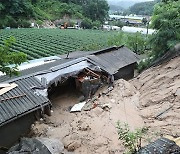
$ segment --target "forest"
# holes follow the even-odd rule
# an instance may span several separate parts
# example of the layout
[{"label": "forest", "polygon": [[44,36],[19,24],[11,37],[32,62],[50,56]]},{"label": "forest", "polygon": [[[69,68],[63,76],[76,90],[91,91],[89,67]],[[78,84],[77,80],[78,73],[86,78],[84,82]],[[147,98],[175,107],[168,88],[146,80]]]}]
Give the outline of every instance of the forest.
[{"label": "forest", "polygon": [[44,20],[50,20],[52,21],[63,18],[64,16],[73,19],[73,18],[77,19],[81,19],[85,22],[92,23],[102,23],[107,16],[108,18],[108,12],[109,8],[108,4],[106,0],[90,0],[92,1],[84,0],[8,0],[4,1],[1,1],[0,4],[0,28],[11,27],[15,28],[19,27],[23,27],[26,28],[30,26],[30,20],[35,20],[40,22]]}]

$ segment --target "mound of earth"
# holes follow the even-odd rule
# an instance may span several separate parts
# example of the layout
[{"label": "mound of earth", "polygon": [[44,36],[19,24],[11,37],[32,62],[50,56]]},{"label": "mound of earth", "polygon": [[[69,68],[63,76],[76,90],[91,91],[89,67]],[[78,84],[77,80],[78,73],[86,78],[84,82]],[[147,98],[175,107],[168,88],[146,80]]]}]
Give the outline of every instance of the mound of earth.
[{"label": "mound of earth", "polygon": [[180,109],[180,57],[177,57],[168,62],[161,65],[157,67],[151,68],[145,71],[138,76],[138,77],[131,81],[131,84],[133,84],[139,92],[140,113],[143,118],[145,122],[147,127],[149,127],[152,132],[158,133],[164,135],[180,136],[180,113],[179,115]]},{"label": "mound of earth", "polygon": [[105,95],[103,95],[94,102],[94,108],[88,111],[84,111],[73,113],[69,113],[69,108],[75,104],[78,103],[76,95],[74,93],[72,94],[69,93],[58,97],[52,100],[53,108],[54,111],[51,117],[46,117],[45,123],[37,123],[33,128],[35,136],[38,136],[52,138],[56,138],[62,141],[65,147],[69,151],[73,151],[76,153],[88,154],[89,153],[102,153],[106,154],[117,152],[122,153],[123,148],[121,143],[118,139],[116,124],[119,121],[128,123],[132,129],[137,128],[143,126],[143,121],[139,114],[138,108],[136,106],[139,102],[137,93],[135,88],[131,84],[124,80],[120,80],[115,83],[115,87],[112,91]]}]

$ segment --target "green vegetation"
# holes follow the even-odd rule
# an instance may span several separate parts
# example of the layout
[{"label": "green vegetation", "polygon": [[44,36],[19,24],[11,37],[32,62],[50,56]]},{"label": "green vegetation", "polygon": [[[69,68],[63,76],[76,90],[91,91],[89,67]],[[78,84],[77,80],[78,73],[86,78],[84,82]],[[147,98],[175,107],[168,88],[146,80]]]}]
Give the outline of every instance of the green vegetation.
[{"label": "green vegetation", "polygon": [[151,27],[157,30],[156,33],[154,33],[150,39],[150,44],[152,48],[152,52],[149,54],[149,58],[141,62],[140,63],[138,68],[140,72],[141,71],[146,68],[150,66],[152,62],[153,62],[164,55],[164,54],[172,49],[176,44],[180,42],[180,1],[176,0],[163,0],[163,1],[157,4],[156,6],[153,14]]},{"label": "green vegetation", "polygon": [[108,15],[108,12],[109,8],[107,3],[106,0],[82,0],[84,1],[78,0],[7,0],[5,1],[1,1],[0,4],[0,17],[1,19],[0,24],[0,28],[11,27],[15,28],[19,27],[23,27],[26,28],[30,26],[30,22],[31,20],[41,22],[44,20],[50,20],[55,21],[53,20],[61,19],[64,17],[72,19],[81,19],[83,20],[87,18],[91,21],[91,23],[97,22],[97,21],[102,23]]},{"label": "green vegetation", "polygon": [[77,50],[96,50],[102,48],[104,48],[108,46],[108,40],[111,36],[115,34],[115,32],[111,32],[95,30],[71,30],[65,29],[67,30],[53,29],[13,29],[11,30],[2,30],[0,34],[0,42],[1,46],[3,44],[3,40],[8,39],[10,36],[14,36],[16,39],[16,41],[10,49],[12,51],[21,51],[28,55],[28,60],[33,59],[50,56],[55,55],[65,54],[65,53]]},{"label": "green vegetation", "polygon": [[139,149],[140,151],[141,145],[141,141],[144,135],[145,136],[147,132],[147,129],[143,128],[139,129],[134,130],[136,131],[131,131],[128,125],[128,124],[125,123],[124,125],[119,122],[117,122],[117,127],[119,138],[119,140],[122,140],[123,142],[124,147],[126,148],[126,152],[124,153],[129,154],[135,154]]},{"label": "green vegetation", "polygon": [[175,45],[180,42],[180,1],[176,0],[164,0],[164,2],[159,3],[155,8],[152,19],[152,23],[151,27],[157,30],[157,31],[153,36],[151,41],[152,43],[153,51],[152,56],[153,54],[155,59],[161,56],[169,50]]},{"label": "green vegetation", "polygon": [[18,74],[18,70],[17,67],[22,63],[26,61],[27,59],[25,54],[21,52],[10,52],[10,48],[13,44],[14,42],[15,44],[15,39],[14,37],[10,37],[10,38],[4,41],[2,45],[0,45],[0,71],[8,75],[13,76],[11,75],[16,75]]},{"label": "green vegetation", "polygon": [[157,5],[158,1],[151,1],[149,2],[145,2],[137,3],[130,7],[127,11],[128,14],[144,15],[149,15],[150,17],[153,13],[154,7],[156,3]]},{"label": "green vegetation", "polygon": [[129,33],[121,32],[115,35],[111,38],[109,39],[108,44],[109,46],[113,46],[114,45],[119,46],[124,45],[128,47],[133,51],[138,54],[143,54],[145,50],[147,42],[145,35],[141,34],[140,32],[134,33]]}]

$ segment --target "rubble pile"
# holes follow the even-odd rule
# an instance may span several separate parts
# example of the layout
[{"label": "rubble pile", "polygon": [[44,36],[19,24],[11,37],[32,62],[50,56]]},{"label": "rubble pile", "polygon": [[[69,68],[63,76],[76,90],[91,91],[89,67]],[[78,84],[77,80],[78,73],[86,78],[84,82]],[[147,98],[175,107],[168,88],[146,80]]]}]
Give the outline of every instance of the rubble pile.
[{"label": "rubble pile", "polygon": [[[95,153],[112,153],[115,151],[121,151],[122,153],[123,148],[121,143],[118,139],[116,124],[119,121],[128,123],[132,129],[137,128],[143,126],[143,122],[142,118],[138,114],[138,109],[136,106],[138,103],[138,95],[135,88],[125,80],[122,79],[115,82],[114,89],[99,96],[94,96],[97,98],[92,102],[93,107],[88,110],[79,112],[75,112],[71,113],[69,109],[71,107],[75,104],[78,103],[75,94],[67,94],[63,96],[57,98],[52,101],[54,111],[51,117],[46,117],[45,123],[38,123],[33,126],[34,136],[56,138],[63,142],[64,146],[68,151],[72,151],[76,153],[92,153],[92,151]],[[85,104],[84,109],[87,108]]]}]

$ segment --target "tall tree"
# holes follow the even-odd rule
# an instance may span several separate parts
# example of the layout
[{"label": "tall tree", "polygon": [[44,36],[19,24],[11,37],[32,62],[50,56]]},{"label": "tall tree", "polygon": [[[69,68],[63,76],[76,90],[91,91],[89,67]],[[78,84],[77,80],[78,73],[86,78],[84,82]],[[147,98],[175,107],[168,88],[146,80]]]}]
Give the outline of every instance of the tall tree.
[{"label": "tall tree", "polygon": [[83,11],[85,16],[89,18],[93,21],[99,20],[99,21],[103,22],[108,15],[109,8],[108,4],[106,0],[90,0],[92,1],[87,0],[85,1],[83,1]]},{"label": "tall tree", "polygon": [[156,29],[157,30],[155,34],[153,36],[151,41],[152,43],[153,50],[155,54],[156,57],[158,57],[165,53],[167,51],[177,43],[180,42],[180,1],[178,0],[163,0],[163,2],[159,3],[155,8],[152,19],[152,28]]},{"label": "tall tree", "polygon": [[4,14],[8,14],[11,15],[15,17],[20,16],[27,16],[29,17],[33,15],[33,7],[30,0],[4,0],[6,1],[2,1],[1,3],[4,7],[3,11],[0,13]]}]

